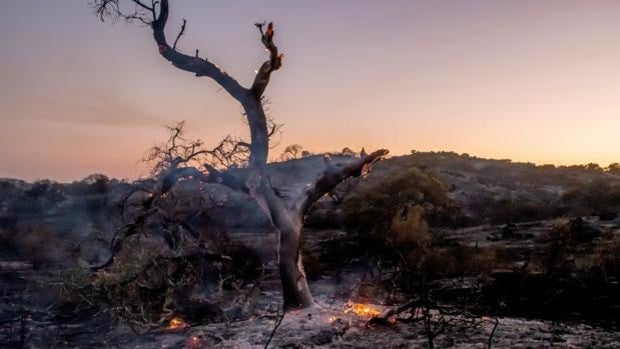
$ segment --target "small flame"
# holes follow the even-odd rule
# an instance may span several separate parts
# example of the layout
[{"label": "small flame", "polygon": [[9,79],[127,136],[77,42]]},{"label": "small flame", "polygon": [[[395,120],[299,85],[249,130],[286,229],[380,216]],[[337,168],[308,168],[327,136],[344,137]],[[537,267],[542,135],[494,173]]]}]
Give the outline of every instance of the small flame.
[{"label": "small flame", "polygon": [[372,317],[380,314],[380,310],[374,307],[374,306],[361,303],[356,303],[349,300],[345,305],[344,313],[353,313],[359,316],[366,317]]},{"label": "small flame", "polygon": [[169,322],[167,328],[171,330],[177,330],[182,329],[187,327],[187,325],[184,320],[179,317],[173,317]]},{"label": "small flame", "polygon": [[203,347],[201,341],[201,340],[197,335],[196,337],[195,335],[188,338],[185,343],[185,348],[188,349],[197,349]]}]

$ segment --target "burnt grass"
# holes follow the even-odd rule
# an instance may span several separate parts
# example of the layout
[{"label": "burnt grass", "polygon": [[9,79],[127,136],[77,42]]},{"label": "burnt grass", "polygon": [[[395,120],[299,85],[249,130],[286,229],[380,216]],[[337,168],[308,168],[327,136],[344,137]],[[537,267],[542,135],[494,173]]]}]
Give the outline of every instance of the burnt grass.
[{"label": "burnt grass", "polygon": [[[443,329],[434,341],[435,347],[455,347],[486,346],[496,318],[499,324],[492,338],[496,347],[618,347],[619,290],[617,277],[611,275],[618,266],[609,254],[616,252],[620,222],[591,219],[564,222],[569,232],[557,232],[558,222],[546,221],[509,225],[495,225],[433,231],[433,257],[441,261],[440,265],[432,265],[434,278],[428,282],[427,289],[434,303],[466,308],[471,317],[485,320],[473,328],[457,322]],[[271,254],[256,253],[255,260],[243,261],[243,257],[252,254],[246,249],[234,257],[242,261],[233,267],[243,272],[237,278],[247,278],[259,284],[208,285],[200,287],[224,287],[229,293],[244,292],[253,288],[251,295],[235,308],[223,298],[178,301],[173,308],[175,315],[182,316],[189,326],[178,331],[168,331],[166,322],[140,323],[139,318],[127,312],[139,312],[140,307],[131,308],[132,297],[153,297],[168,290],[151,285],[154,293],[132,294],[131,289],[122,289],[119,297],[127,297],[128,303],[102,302],[96,292],[76,293],[67,280],[66,272],[77,273],[76,268],[59,265],[33,266],[32,262],[11,250],[3,249],[0,276],[2,283],[2,303],[0,314],[0,343],[7,348],[31,347],[42,348],[73,347],[171,347],[180,348],[217,347],[228,348],[263,347],[276,323],[279,305],[279,287]],[[342,309],[347,300],[371,304],[381,310],[404,303],[413,295],[385,275],[393,266],[365,252],[362,245],[341,229],[306,230],[305,250],[308,278],[321,309],[312,313],[288,314],[269,345],[276,347],[363,347],[371,342],[376,347],[426,347],[428,343],[424,327],[420,322],[405,317],[390,325],[369,325],[366,318],[344,313]],[[229,244],[262,240],[267,247],[273,240],[252,232],[229,233]],[[159,297],[153,309],[161,313],[166,299]],[[222,268],[204,271],[213,280]],[[124,312],[109,311],[112,306],[130,307]],[[558,234],[570,234],[560,243],[553,240]],[[265,272],[251,271],[255,265],[263,265]],[[178,269],[185,277],[196,272]],[[167,267],[156,272],[171,275]]]}]

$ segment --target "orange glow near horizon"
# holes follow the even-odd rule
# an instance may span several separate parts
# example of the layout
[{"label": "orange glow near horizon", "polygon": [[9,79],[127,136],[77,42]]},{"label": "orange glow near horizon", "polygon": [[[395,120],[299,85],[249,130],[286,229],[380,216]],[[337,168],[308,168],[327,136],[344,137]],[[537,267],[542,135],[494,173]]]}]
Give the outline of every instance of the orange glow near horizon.
[{"label": "orange glow near horizon", "polygon": [[[194,0],[174,3],[168,36],[174,35],[182,18],[188,19],[188,30],[179,45],[186,53],[197,49],[247,86],[266,57],[253,23],[264,18],[276,22],[276,41],[287,60],[282,69],[274,73],[267,91],[274,119],[284,124],[284,133],[271,157],[276,158],[286,145],[297,143],[312,152],[388,148],[391,155],[409,154],[412,149],[420,151],[453,151],[483,157],[544,164],[568,165],[594,162],[603,166],[620,161],[620,104],[617,100],[620,95],[620,24],[620,1],[541,1],[497,2],[493,1],[443,2],[396,0],[386,3],[367,0],[293,3],[283,0],[265,2],[206,2]],[[136,178],[148,174],[140,160],[148,148],[166,138],[164,125],[187,119],[187,133],[214,145],[227,134],[246,136],[238,105],[212,82],[175,69],[160,58],[148,30],[137,25],[100,23],[86,4],[26,0],[3,3],[0,13],[0,77],[0,176],[26,179],[49,178],[68,182],[95,172],[118,178]]]}]

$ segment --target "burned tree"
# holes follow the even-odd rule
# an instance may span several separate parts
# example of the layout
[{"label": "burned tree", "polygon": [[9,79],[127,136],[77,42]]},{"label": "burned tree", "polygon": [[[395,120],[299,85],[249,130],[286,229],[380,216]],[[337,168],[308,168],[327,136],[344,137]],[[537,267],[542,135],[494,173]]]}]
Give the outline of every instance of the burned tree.
[{"label": "burned tree", "polygon": [[341,182],[350,177],[359,176],[368,170],[369,166],[389,152],[380,150],[345,163],[336,163],[326,156],[324,171],[311,183],[304,183],[303,189],[291,196],[283,197],[272,187],[267,166],[271,130],[264,108],[264,94],[273,73],[282,67],[283,56],[274,42],[274,23],[256,23],[261,42],[269,53],[269,59],[260,66],[250,88],[243,86],[235,79],[206,58],[201,58],[197,49],[194,55],[184,54],[177,49],[178,41],[185,32],[185,20],[171,46],[165,33],[170,8],[168,0],[94,0],[96,13],[102,20],[106,18],[123,19],[129,21],[139,21],[150,26],[160,55],[178,69],[192,73],[196,76],[211,78],[242,106],[250,131],[250,142],[238,142],[237,146],[247,149],[249,174],[244,178],[236,177],[234,171],[219,169],[207,164],[204,172],[191,166],[179,167],[175,162],[164,178],[168,185],[173,185],[176,178],[193,174],[197,179],[216,182],[245,192],[255,199],[268,217],[279,238],[278,255],[285,309],[305,308],[314,305],[303,270],[301,257],[302,227],[305,215],[314,203],[332,190]]},{"label": "burned tree", "polygon": [[304,151],[302,146],[298,144],[293,144],[286,147],[280,157],[282,161],[297,159],[303,157]]}]

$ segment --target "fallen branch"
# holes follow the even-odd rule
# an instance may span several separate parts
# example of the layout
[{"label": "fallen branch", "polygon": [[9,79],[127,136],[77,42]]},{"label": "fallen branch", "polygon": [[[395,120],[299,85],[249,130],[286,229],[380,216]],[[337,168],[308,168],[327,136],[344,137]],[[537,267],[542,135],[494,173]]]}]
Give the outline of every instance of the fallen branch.
[{"label": "fallen branch", "polygon": [[369,324],[373,324],[377,323],[382,324],[389,324],[390,322],[389,320],[390,318],[410,309],[414,308],[418,302],[420,300],[416,298],[411,300],[404,304],[398,307],[394,308],[388,309],[377,315],[371,318],[368,322]]},{"label": "fallen branch", "polygon": [[276,320],[275,326],[274,327],[271,333],[269,338],[264,347],[264,349],[267,349],[269,345],[277,330],[281,324],[285,315],[285,311],[283,310],[281,314]]},{"label": "fallen branch", "polygon": [[489,336],[487,344],[487,348],[490,349],[491,349],[492,345],[492,341],[497,328],[499,324],[499,320],[500,319],[496,318],[494,320],[494,326]]}]

